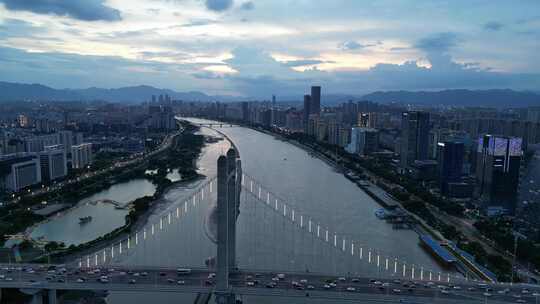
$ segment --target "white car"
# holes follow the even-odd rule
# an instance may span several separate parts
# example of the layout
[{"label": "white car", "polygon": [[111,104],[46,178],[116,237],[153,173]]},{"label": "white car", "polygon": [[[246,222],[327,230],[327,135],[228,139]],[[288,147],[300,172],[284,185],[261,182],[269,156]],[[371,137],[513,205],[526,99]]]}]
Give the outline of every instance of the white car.
[{"label": "white car", "polygon": [[354,292],[356,289],[353,287],[348,287],[347,286],[346,291],[350,292]]}]

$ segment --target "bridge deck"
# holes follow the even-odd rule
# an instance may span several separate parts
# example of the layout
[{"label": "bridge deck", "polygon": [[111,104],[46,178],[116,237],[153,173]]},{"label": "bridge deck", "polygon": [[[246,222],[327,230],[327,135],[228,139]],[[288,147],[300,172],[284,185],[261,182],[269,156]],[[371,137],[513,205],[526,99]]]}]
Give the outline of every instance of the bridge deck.
[{"label": "bridge deck", "polygon": [[[282,280],[277,281],[274,289],[266,286],[276,276],[276,272],[262,272],[242,271],[230,275],[231,291],[238,295],[269,297],[306,297],[322,299],[346,301],[362,301],[362,303],[395,301],[405,299],[412,303],[433,303],[434,298],[439,303],[483,303],[486,297],[479,285],[472,282],[461,284],[459,289],[455,289],[447,283],[437,282],[415,281],[415,287],[409,290],[403,283],[410,284],[410,281],[398,281],[388,280],[374,283],[372,278],[340,278],[328,275],[309,273],[285,273]],[[4,277],[0,282],[0,288],[50,289],[63,290],[103,290],[129,292],[209,293],[214,292],[214,280],[209,270],[195,270],[185,275],[178,275],[175,269],[149,268],[132,269],[128,272],[119,269],[112,271],[102,269],[98,274],[91,269],[86,270],[70,269],[64,274],[49,273],[46,268],[29,271],[15,270],[4,266],[0,272]],[[502,294],[495,292],[503,289],[501,285],[493,284],[489,287],[495,289],[490,296],[490,303],[506,303],[515,301],[514,295],[518,294],[524,299],[534,302],[535,298],[533,294],[540,296],[540,289],[524,294],[521,285],[508,286],[512,291]],[[299,291],[292,282],[303,282],[303,288]],[[99,280],[102,275],[107,275],[108,283],[100,283]],[[330,281],[335,282],[337,286],[331,288],[325,287]],[[443,285],[448,293],[440,292]],[[248,282],[254,282],[254,286],[247,286]],[[381,282],[385,282],[389,285],[382,287]],[[6,281],[5,277],[10,277],[13,281]],[[82,278],[85,282],[76,282]],[[54,276],[52,280],[45,279]]]}]

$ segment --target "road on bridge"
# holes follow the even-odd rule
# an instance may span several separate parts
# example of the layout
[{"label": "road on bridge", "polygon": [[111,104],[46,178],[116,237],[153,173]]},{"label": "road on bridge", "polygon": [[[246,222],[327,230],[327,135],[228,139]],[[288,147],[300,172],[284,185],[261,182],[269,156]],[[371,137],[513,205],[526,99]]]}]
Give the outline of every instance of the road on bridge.
[{"label": "road on bridge", "polygon": [[[399,280],[387,280],[372,278],[338,277],[329,275],[309,273],[288,273],[240,271],[229,276],[233,292],[239,295],[286,297],[304,297],[351,300],[373,301],[385,298],[410,301],[405,303],[433,303],[435,299],[439,303],[508,303],[539,303],[540,289],[516,285],[510,286],[469,283],[455,285],[444,282],[438,282]],[[67,269],[60,266],[28,265],[17,267],[10,265],[3,265],[0,269],[0,288],[17,288],[71,290],[96,290],[195,293],[214,291],[215,273],[202,269],[192,269],[181,271],[174,269],[150,268],[93,268],[85,269],[73,268]]]}]

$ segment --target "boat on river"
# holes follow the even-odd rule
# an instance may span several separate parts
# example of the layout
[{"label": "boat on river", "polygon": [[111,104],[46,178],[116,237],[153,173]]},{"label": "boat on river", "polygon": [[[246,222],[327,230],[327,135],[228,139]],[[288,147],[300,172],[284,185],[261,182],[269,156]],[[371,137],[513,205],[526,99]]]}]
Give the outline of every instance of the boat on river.
[{"label": "boat on river", "polygon": [[91,221],[92,221],[92,216],[85,216],[87,217],[83,217],[79,218],[79,224],[85,224]]}]

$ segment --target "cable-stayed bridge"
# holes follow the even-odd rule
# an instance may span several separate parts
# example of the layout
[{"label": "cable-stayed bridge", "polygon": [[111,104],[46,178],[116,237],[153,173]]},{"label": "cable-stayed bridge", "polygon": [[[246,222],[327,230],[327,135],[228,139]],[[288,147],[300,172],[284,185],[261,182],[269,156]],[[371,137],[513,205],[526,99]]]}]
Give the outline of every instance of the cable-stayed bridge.
[{"label": "cable-stayed bridge", "polygon": [[[2,265],[2,272],[11,280],[0,280],[0,288],[16,288],[33,295],[34,303],[41,303],[44,297],[48,303],[56,303],[57,290],[92,290],[197,293],[207,302],[213,297],[217,303],[234,303],[239,296],[294,297],[376,303],[505,303],[519,300],[534,303],[540,295],[538,290],[520,285],[497,284],[478,281],[454,272],[435,269],[414,262],[413,258],[401,256],[399,252],[390,252],[370,246],[368,242],[354,238],[362,232],[331,231],[323,219],[311,218],[305,210],[299,210],[250,176],[242,171],[240,159],[233,148],[218,160],[218,174],[194,189],[192,194],[165,209],[157,217],[127,236],[80,257],[65,266],[47,267]],[[160,260],[152,264],[153,256]]]}]

